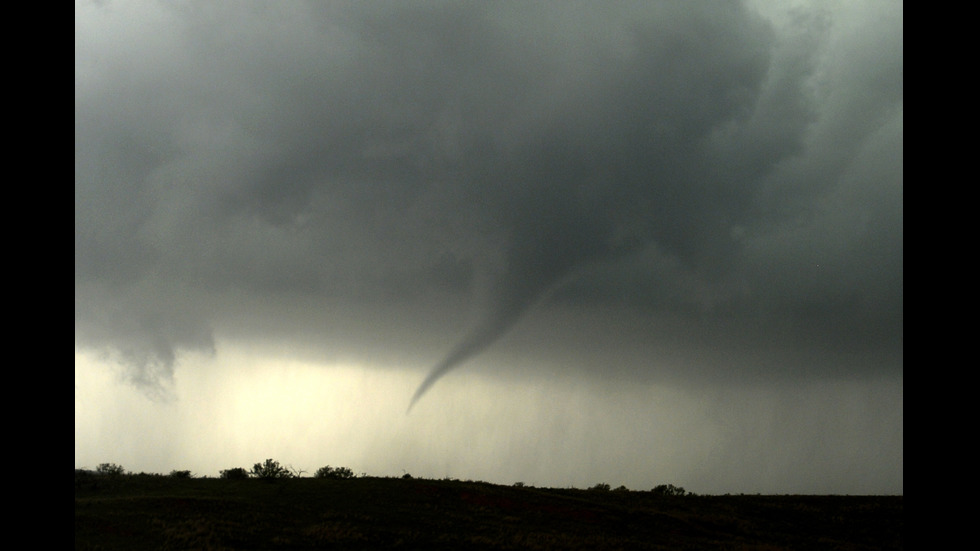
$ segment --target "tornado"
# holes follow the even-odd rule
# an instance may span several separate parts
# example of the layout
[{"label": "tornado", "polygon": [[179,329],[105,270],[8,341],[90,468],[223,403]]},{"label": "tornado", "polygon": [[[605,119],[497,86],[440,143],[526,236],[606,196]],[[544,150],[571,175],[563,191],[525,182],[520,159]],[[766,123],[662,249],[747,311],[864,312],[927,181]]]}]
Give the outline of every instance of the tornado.
[{"label": "tornado", "polygon": [[423,395],[444,375],[482,352],[511,330],[528,311],[552,290],[560,285],[580,269],[592,263],[619,256],[637,248],[634,244],[626,247],[620,239],[615,242],[610,238],[614,234],[611,213],[596,212],[580,205],[558,200],[553,196],[548,200],[538,201],[537,210],[529,212],[519,221],[504,255],[506,266],[495,280],[489,293],[490,301],[484,313],[473,327],[428,374],[414,394],[406,412],[410,412]]},{"label": "tornado", "polygon": [[446,373],[477,355],[502,337],[546,291],[561,274],[552,277],[521,281],[518,274],[524,270],[510,269],[496,285],[495,300],[489,306],[489,311],[479,321],[430,372],[415,392],[407,411],[408,413],[424,394]]},{"label": "tornado", "polygon": [[420,385],[414,394],[407,411],[409,412],[426,392],[445,374],[481,352],[502,337],[522,316],[532,303],[534,299],[528,299],[524,303],[516,302],[499,308],[491,314],[485,317],[450,351],[446,357],[433,368]]}]

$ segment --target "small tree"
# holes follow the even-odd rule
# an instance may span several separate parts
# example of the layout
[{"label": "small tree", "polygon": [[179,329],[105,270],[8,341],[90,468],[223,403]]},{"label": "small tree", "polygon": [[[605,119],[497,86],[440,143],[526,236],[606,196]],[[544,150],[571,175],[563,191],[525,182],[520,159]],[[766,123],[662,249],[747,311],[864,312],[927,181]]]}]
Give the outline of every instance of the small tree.
[{"label": "small tree", "polygon": [[245,469],[240,467],[234,468],[220,471],[220,478],[225,479],[233,479],[237,480],[249,478],[249,473]]},{"label": "small tree", "polygon": [[112,463],[102,463],[96,467],[96,472],[101,475],[112,476],[119,476],[125,474],[125,469],[120,465]]},{"label": "small tree", "polygon": [[658,495],[669,496],[683,496],[687,493],[682,487],[678,487],[671,484],[662,484],[655,487],[651,490],[654,494]]},{"label": "small tree", "polygon": [[346,467],[332,467],[328,465],[320,468],[315,472],[314,477],[316,478],[345,479],[354,478],[355,475],[351,469]]},{"label": "small tree", "polygon": [[268,479],[291,478],[294,476],[288,469],[280,465],[279,462],[269,458],[263,463],[257,463],[252,467],[251,475],[257,478]]}]

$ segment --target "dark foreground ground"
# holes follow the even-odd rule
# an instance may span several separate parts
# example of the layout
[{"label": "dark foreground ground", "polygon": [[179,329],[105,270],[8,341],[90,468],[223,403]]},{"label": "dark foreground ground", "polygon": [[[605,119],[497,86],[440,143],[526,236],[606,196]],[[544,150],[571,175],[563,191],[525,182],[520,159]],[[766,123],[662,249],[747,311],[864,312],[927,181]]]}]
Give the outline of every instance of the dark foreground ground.
[{"label": "dark foreground ground", "polygon": [[343,480],[304,478],[272,480],[179,479],[161,476],[129,475],[115,477],[75,475],[75,549],[96,550],[206,549],[211,550],[400,549],[454,550],[525,549],[725,549],[780,550],[830,549],[853,550],[903,549],[903,496],[662,496],[649,491],[553,489],[494,485],[480,482],[365,477]]}]

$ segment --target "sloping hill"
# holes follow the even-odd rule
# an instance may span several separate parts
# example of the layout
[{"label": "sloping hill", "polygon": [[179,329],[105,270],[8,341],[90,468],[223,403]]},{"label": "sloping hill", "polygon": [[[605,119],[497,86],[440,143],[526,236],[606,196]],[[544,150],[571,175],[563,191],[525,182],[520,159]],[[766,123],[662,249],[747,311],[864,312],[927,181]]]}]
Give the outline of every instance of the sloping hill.
[{"label": "sloping hill", "polygon": [[85,550],[222,549],[226,550],[381,549],[682,549],[829,549],[870,550],[903,548],[903,496],[662,496],[649,491],[553,489],[496,485],[479,482],[365,477],[345,480],[302,478],[267,480],[182,479],[151,475],[75,476],[75,548]]}]

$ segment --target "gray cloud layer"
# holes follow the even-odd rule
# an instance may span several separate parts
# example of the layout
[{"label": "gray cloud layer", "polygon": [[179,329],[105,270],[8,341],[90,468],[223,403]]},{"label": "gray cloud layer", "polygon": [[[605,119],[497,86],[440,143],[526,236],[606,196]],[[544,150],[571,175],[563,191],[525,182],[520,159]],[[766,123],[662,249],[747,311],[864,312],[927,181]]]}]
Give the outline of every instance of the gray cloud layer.
[{"label": "gray cloud layer", "polygon": [[424,358],[441,373],[473,357],[512,331],[511,349],[554,359],[574,354],[577,362],[624,376],[686,378],[901,375],[903,338],[902,5],[874,4],[884,13],[789,11],[772,21],[735,2],[671,2],[535,4],[515,3],[205,3],[169,4],[97,4],[76,6],[75,96],[75,345],[115,350],[128,364],[134,380],[151,385],[170,376],[182,350],[209,350],[219,331],[249,331],[295,339],[300,326],[311,344],[362,351],[375,347]]}]

